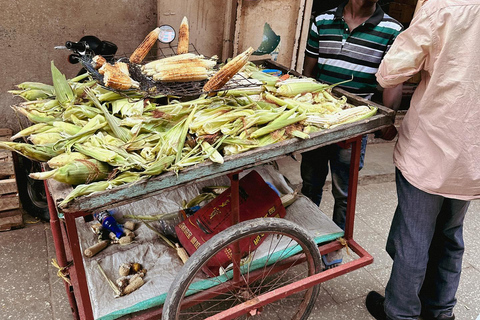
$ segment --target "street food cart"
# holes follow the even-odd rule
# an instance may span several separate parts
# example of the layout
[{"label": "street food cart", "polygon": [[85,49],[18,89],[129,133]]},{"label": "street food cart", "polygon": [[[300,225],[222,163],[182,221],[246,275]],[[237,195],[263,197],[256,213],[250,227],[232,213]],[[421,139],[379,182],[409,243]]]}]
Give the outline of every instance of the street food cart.
[{"label": "street food cart", "polygon": [[[295,302],[294,314],[290,318],[308,316],[318,294],[318,284],[360,268],[373,262],[373,258],[353,239],[353,234],[361,136],[392,124],[393,111],[339,89],[333,89],[336,95],[347,97],[349,103],[356,105],[370,104],[378,107],[377,115],[369,118],[311,134],[309,139],[290,139],[227,157],[222,165],[208,161],[183,170],[177,174],[168,172],[148,180],[116,187],[108,190],[77,198],[61,208],[57,205],[71,190],[71,186],[50,179],[45,182],[48,198],[51,224],[60,272],[72,282],[65,285],[74,317],[82,319],[114,319],[119,318],[158,319],[163,312],[166,319],[177,319],[184,308],[202,318],[229,319],[248,314],[262,316],[267,306],[292,295],[300,295],[300,302]],[[131,294],[130,300],[121,301],[126,297],[114,298],[111,290],[104,283],[102,289],[95,289],[95,283],[105,281],[97,268],[99,261],[105,265],[113,265],[112,252],[105,252],[89,260],[81,254],[88,244],[84,241],[88,233],[88,222],[93,212],[132,205],[142,208],[157,206],[161,209],[163,200],[193,189],[198,191],[203,186],[212,183],[229,184],[231,191],[232,226],[218,234],[192,255],[183,267],[172,250],[155,251],[152,247],[161,247],[160,241],[152,244],[153,234],[126,249],[120,248],[121,252],[140,250],[154,256],[151,265],[160,268],[162,272],[151,272],[150,287],[145,286]],[[297,201],[300,207],[287,210],[286,219],[272,218],[240,222],[239,201],[239,182],[243,174],[257,169],[265,179],[281,189],[285,182],[280,174],[267,165],[283,157],[339,142],[352,144],[352,159],[345,231],[333,228],[317,232],[321,227],[331,222],[311,201],[302,196]],[[261,254],[250,259],[260,264],[246,270],[240,254],[232,254],[232,269],[221,274],[205,278],[204,268],[208,261],[220,251],[234,246],[239,239],[266,234],[272,239],[285,238],[295,244],[277,248],[268,258]],[[346,246],[356,254],[355,258],[336,267],[322,271],[320,255],[341,249]],[[271,287],[263,285],[263,289],[250,290],[251,283],[257,282],[264,283],[269,276],[277,273],[284,274],[292,272],[292,267],[304,264],[305,272],[293,277],[284,285]],[[228,306],[222,311],[215,310],[212,314],[203,313],[209,308],[194,308],[202,303],[213,304],[217,297],[227,294],[241,299],[233,306]],[[268,60],[263,62],[269,67],[286,71],[282,66]],[[103,301],[100,291],[109,292],[110,297]],[[137,205],[156,197],[154,204]],[[167,259],[163,261],[156,260],[159,255]],[[311,221],[312,216],[320,217],[318,221]],[[306,218],[296,218],[303,213]]]}]

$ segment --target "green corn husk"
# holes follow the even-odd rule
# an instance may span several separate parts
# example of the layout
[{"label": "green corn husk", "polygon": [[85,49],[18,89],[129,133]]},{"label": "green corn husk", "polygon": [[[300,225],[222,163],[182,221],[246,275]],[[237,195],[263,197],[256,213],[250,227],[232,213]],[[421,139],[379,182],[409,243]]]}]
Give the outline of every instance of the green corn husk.
[{"label": "green corn husk", "polygon": [[62,118],[67,121],[71,121],[71,122],[75,123],[74,118],[74,117],[78,119],[91,119],[100,114],[103,114],[102,111],[89,105],[85,104],[81,105],[74,105],[68,106],[65,110],[62,115]]},{"label": "green corn husk", "polygon": [[318,82],[311,78],[291,79],[278,83],[278,87],[275,92],[281,96],[294,97],[299,94],[302,94],[310,92],[316,92],[323,91],[353,80],[353,75],[352,79],[343,81],[330,85]]},{"label": "green corn husk", "polygon": [[55,89],[55,93],[56,97],[60,104],[65,107],[69,105],[73,104],[76,98],[72,89],[65,77],[55,66],[53,61],[51,61],[51,71],[52,75],[53,85]]},{"label": "green corn husk", "polygon": [[62,121],[55,121],[51,123],[54,127],[59,128],[61,132],[65,133],[72,136],[79,133],[82,128],[82,126],[78,126],[74,124]]},{"label": "green corn husk", "polygon": [[205,153],[208,158],[213,162],[223,164],[224,162],[224,160],[221,154],[213,147],[208,142],[204,141],[202,143],[201,141],[201,146]]},{"label": "green corn husk", "polygon": [[326,84],[320,83],[310,78],[304,79],[296,79],[293,81],[284,81],[279,83],[277,88],[276,93],[282,96],[293,97],[299,94],[323,90],[329,86]]},{"label": "green corn husk", "polygon": [[96,132],[98,130],[102,128],[106,125],[105,119],[102,115],[98,115],[86,123],[87,124],[76,134],[67,138],[60,140],[53,145],[56,150],[60,150],[64,149],[66,152],[70,152],[71,147],[76,143],[81,142],[89,138],[89,136]]},{"label": "green corn husk", "polygon": [[19,138],[26,137],[30,135],[39,133],[47,131],[48,129],[52,128],[52,126],[48,124],[44,123],[38,123],[30,126],[18,132],[10,138],[11,142]]},{"label": "green corn husk", "polygon": [[73,146],[74,149],[79,152],[99,161],[107,163],[114,166],[121,166],[127,164],[126,159],[121,156],[117,153],[113,151],[107,149],[86,144],[75,143]]},{"label": "green corn husk", "polygon": [[308,116],[304,114],[295,114],[296,108],[284,113],[274,120],[265,126],[258,129],[251,134],[251,138],[256,138],[266,134],[285,127],[291,124],[299,122],[305,120]]},{"label": "green corn husk", "polygon": [[159,159],[154,162],[150,163],[145,170],[145,171],[141,172],[141,175],[150,175],[148,176],[158,175],[163,172],[172,164],[175,159],[175,156],[171,155],[170,156],[166,156]]},{"label": "green corn husk", "polygon": [[106,179],[111,170],[110,166],[108,164],[92,159],[86,160],[78,160],[67,164],[63,166],[50,171],[30,173],[29,177],[38,180],[45,180],[51,178],[61,182],[73,185],[77,185],[97,181]]},{"label": "green corn husk", "polygon": [[53,116],[33,110],[28,111],[24,108],[16,106],[11,107],[16,111],[22,114],[28,118],[31,122],[36,123],[44,123],[51,124],[55,121],[62,120],[58,118],[54,116]]},{"label": "green corn husk", "polygon": [[50,95],[53,95],[54,93],[54,87],[51,85],[46,84],[39,82],[24,82],[19,84],[18,83],[17,87],[24,90],[30,90],[34,89],[36,90],[40,90]]},{"label": "green corn husk", "polygon": [[0,149],[3,149],[17,152],[18,153],[31,160],[42,162],[47,161],[59,154],[61,152],[56,152],[51,145],[34,145],[26,143],[4,142],[0,142]]},{"label": "green corn husk", "polygon": [[28,140],[32,142],[35,145],[40,145],[53,144],[57,142],[59,140],[63,138],[63,137],[60,133],[56,132],[41,132],[43,133],[34,134],[29,136]]},{"label": "green corn husk", "polygon": [[176,159],[175,157],[175,162],[179,162],[181,158],[182,153],[185,142],[186,137],[188,132],[189,126],[197,109],[197,106],[194,106],[194,107],[190,114],[186,120],[182,127],[181,133],[178,141]]},{"label": "green corn husk", "polygon": [[125,184],[129,183],[133,183],[141,180],[142,179],[138,173],[130,172],[123,172],[115,178],[111,180],[94,182],[87,184],[81,184],[76,186],[65,198],[58,206],[63,207],[68,203],[74,199],[78,197],[91,194],[97,192],[104,191],[111,188]]},{"label": "green corn husk", "polygon": [[109,112],[105,106],[99,102],[92,90],[87,88],[85,91],[89,97],[93,102],[103,113],[108,124],[110,128],[118,138],[125,142],[129,142],[132,138],[132,135],[129,130],[125,128],[120,126],[120,120],[111,114]]},{"label": "green corn husk", "polygon": [[77,160],[82,160],[89,159],[89,157],[79,152],[71,152],[69,153],[63,153],[56,156],[50,159],[47,163],[50,168],[55,169],[61,167]]},{"label": "green corn husk", "polygon": [[16,94],[21,97],[27,101],[35,101],[39,100],[48,99],[51,95],[42,90],[32,89],[28,89],[30,90],[24,90],[19,92],[13,91],[8,91],[11,93]]}]

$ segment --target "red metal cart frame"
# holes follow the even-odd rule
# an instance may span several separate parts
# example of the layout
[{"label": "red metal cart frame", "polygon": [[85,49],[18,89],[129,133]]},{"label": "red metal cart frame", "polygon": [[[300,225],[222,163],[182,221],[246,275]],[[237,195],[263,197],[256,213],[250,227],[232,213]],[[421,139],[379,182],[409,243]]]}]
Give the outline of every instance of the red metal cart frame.
[{"label": "red metal cart frame", "polygon": [[[52,197],[48,183],[45,184],[51,219],[50,222],[59,266],[63,268],[65,273],[69,275],[72,284],[65,283],[68,299],[75,319],[94,319],[82,257],[75,219],[89,214],[88,212],[82,211],[64,213],[64,224],[58,217],[57,207]],[[357,254],[359,258],[336,267],[306,278],[276,290],[275,294],[271,293],[264,295],[256,302],[259,306],[274,300],[281,296],[289,295],[314,285],[321,283],[365,266],[373,262],[373,257],[353,239],[353,235],[360,155],[362,135],[347,140],[352,146],[352,164],[350,172],[350,180],[347,207],[347,218],[344,237],[347,246]],[[232,191],[232,206],[233,216],[238,220],[238,173],[229,173]],[[319,251],[323,254],[343,248],[345,244],[338,241],[334,241],[319,247]],[[157,318],[161,313],[161,309],[140,312],[136,318],[141,319],[148,319]],[[228,310],[228,314],[220,314],[217,319],[230,318],[243,311],[244,306],[240,305],[235,308]],[[257,304],[250,304],[248,308],[254,308]]]},{"label": "red metal cart frame", "polygon": [[[373,262],[373,257],[354,240],[353,235],[362,136],[393,124],[394,112],[385,107],[351,94],[341,89],[334,88],[334,93],[339,96],[346,96],[349,102],[355,105],[371,104],[378,108],[377,114],[373,117],[320,132],[311,134],[310,140],[291,139],[236,155],[225,158],[225,163],[219,166],[209,163],[202,163],[193,168],[184,169],[178,176],[167,173],[143,183],[138,183],[134,187],[122,186],[87,197],[74,200],[60,210],[64,216],[63,220],[58,218],[59,209],[56,204],[71,190],[68,186],[50,180],[45,182],[45,186],[50,214],[50,221],[58,263],[62,270],[71,279],[71,284],[65,283],[66,290],[74,319],[90,320],[94,319],[75,219],[89,215],[94,212],[146,198],[152,195],[196,181],[204,180],[224,175],[229,175],[231,183],[233,222],[238,222],[239,206],[238,192],[239,184],[238,173],[243,170],[287,156],[296,152],[303,152],[334,143],[343,142],[351,144],[352,148],[347,207],[347,213],[344,237],[345,243],[333,241],[319,247],[320,253],[325,254],[342,248],[346,245],[359,256],[356,260],[347,262],[336,267],[313,275],[285,286],[272,293],[264,294],[253,303],[249,300],[249,305],[241,304],[213,318],[220,319],[227,319],[244,312],[246,308],[252,309],[278,299],[278,297],[289,295],[363,267]],[[162,309],[158,309],[143,311],[135,314],[135,319],[151,319],[158,318]],[[268,59],[268,67],[284,70],[284,67]],[[207,290],[202,294],[207,297],[211,294]],[[298,75],[295,71],[289,72]]]}]

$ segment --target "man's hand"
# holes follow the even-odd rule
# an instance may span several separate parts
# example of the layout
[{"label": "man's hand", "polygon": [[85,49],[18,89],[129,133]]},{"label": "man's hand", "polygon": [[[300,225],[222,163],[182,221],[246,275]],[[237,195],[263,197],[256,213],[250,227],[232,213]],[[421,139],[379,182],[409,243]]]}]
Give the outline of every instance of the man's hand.
[{"label": "man's hand", "polygon": [[380,138],[384,140],[390,141],[394,139],[396,136],[398,132],[395,126],[394,125],[390,125],[390,126],[383,128],[375,132],[375,138]]}]

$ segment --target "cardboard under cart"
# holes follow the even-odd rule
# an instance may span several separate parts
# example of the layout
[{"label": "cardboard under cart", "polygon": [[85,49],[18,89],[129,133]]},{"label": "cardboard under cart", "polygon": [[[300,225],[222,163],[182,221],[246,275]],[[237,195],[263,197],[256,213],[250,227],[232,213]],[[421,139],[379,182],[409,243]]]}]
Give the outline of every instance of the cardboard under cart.
[{"label": "cardboard under cart", "polygon": [[[288,193],[291,189],[282,176],[269,163],[289,155],[344,141],[352,144],[352,160],[345,232],[336,227],[310,200],[302,196],[292,206],[288,207],[286,219],[306,229],[322,254],[335,251],[347,245],[358,257],[331,269],[306,276],[285,286],[250,299],[236,307],[228,309],[219,315],[218,319],[232,318],[246,312],[253,314],[268,304],[369,264],[373,262],[373,258],[353,239],[353,233],[360,150],[362,136],[392,124],[393,111],[337,88],[333,92],[339,96],[344,95],[352,105],[370,104],[378,107],[377,115],[367,119],[311,134],[309,139],[291,139],[235,155],[225,157],[225,162],[220,165],[208,161],[181,171],[178,176],[173,173],[164,173],[147,181],[123,186],[75,199],[60,210],[57,205],[70,191],[71,187],[49,179],[45,184],[47,192],[51,219],[51,225],[58,262],[64,274],[71,280],[71,285],[65,282],[66,290],[74,317],[78,319],[113,319],[124,317],[139,319],[158,319],[162,312],[162,305],[174,279],[177,274],[188,274],[175,254],[144,227],[135,243],[114,251],[106,249],[93,258],[85,258],[82,253],[87,246],[93,244],[88,224],[84,218],[101,210],[115,208],[119,211],[153,214],[147,211],[154,207],[156,213],[175,211],[175,199],[185,199],[198,193],[202,186],[230,184],[231,190],[231,203],[234,222],[239,220],[239,179],[247,172],[254,170],[283,193]],[[127,296],[116,298],[98,271],[97,262],[107,269],[125,260],[137,258],[146,261],[148,278],[143,287]],[[207,302],[215,296],[215,286],[206,279],[198,283],[202,290],[200,295]],[[220,286],[224,287],[241,272],[234,267],[232,278],[223,282]],[[193,299],[186,297],[180,301],[190,304]],[[273,62],[268,61],[269,67],[282,68]],[[107,271],[113,281],[116,275]],[[342,237],[346,242],[335,241]],[[60,220],[59,213],[64,216]],[[281,248],[282,253],[287,249]]]}]

